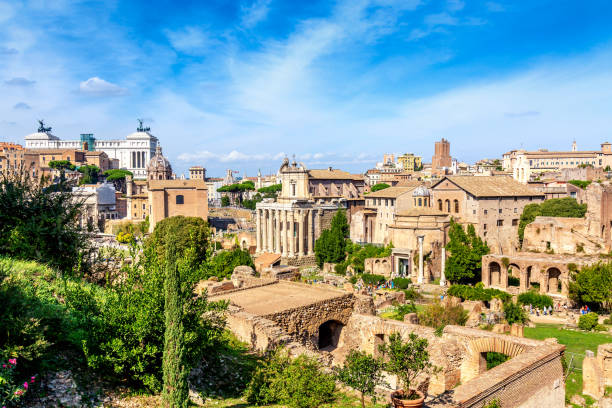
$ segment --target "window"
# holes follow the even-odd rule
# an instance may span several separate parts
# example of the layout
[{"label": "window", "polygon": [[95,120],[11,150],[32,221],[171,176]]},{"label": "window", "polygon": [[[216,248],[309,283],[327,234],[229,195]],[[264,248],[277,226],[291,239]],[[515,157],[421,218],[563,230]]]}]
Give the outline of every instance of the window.
[{"label": "window", "polygon": [[184,196],[182,195],[177,195],[176,198],[176,204],[179,205],[184,204]]},{"label": "window", "polygon": [[514,213],[516,214],[518,212],[517,208],[514,208]]},{"label": "window", "polygon": [[450,213],[451,211],[450,201],[447,199],[446,201],[445,199],[446,208],[446,212]]},{"label": "window", "polygon": [[296,196],[296,185],[292,183],[291,186],[291,194],[292,196]]},{"label": "window", "polygon": [[473,214],[475,215],[476,214],[476,210],[473,210]]},{"label": "window", "polygon": [[501,207],[499,210],[499,214],[502,214],[502,210]]},{"label": "window", "polygon": [[497,220],[497,226],[503,226],[503,220]]},{"label": "window", "polygon": [[144,211],[145,209],[146,211],[146,204],[144,204],[142,206]]},{"label": "window", "polygon": [[483,230],[485,230],[486,232],[487,228],[487,224],[483,224]]},{"label": "window", "polygon": [[441,199],[438,199],[438,207],[439,211],[443,211],[443,204]]},{"label": "window", "polygon": [[455,199],[454,202],[454,212],[457,213],[459,212],[459,203],[457,199]]},{"label": "window", "polygon": [[488,214],[488,210],[486,208],[484,211],[485,216],[486,215]]},{"label": "window", "polygon": [[512,226],[516,226],[518,225],[518,221],[520,220],[516,219],[513,219],[512,222]]},{"label": "window", "polygon": [[422,199],[420,198],[418,198],[418,205],[419,207],[422,206]]}]

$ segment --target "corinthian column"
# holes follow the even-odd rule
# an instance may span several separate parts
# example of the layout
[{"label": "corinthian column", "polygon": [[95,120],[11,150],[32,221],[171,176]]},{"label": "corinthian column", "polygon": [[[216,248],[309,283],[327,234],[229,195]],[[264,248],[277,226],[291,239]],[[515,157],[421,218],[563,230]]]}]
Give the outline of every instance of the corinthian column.
[{"label": "corinthian column", "polygon": [[293,210],[288,212],[289,218],[289,257],[294,257],[295,255],[295,240],[294,233],[295,229],[294,222],[294,214]]},{"label": "corinthian column", "polygon": [[419,271],[417,279],[417,283],[419,284],[423,284],[424,276],[423,254],[423,244],[424,236],[420,235],[422,236],[417,236],[419,248]]},{"label": "corinthian column", "polygon": [[288,246],[288,240],[287,219],[287,213],[286,209],[281,211],[282,231],[282,255],[283,257],[287,257],[288,251],[287,244]]},{"label": "corinthian column", "polygon": [[314,253],[314,249],[313,245],[314,235],[313,214],[313,210],[308,210],[307,214],[308,230],[308,255],[313,255]]},{"label": "corinthian column", "polygon": [[440,286],[445,286],[446,282],[445,273],[446,255],[446,251],[444,247],[442,247],[441,252],[441,271]]},{"label": "corinthian column", "polygon": [[268,242],[267,244],[268,248],[268,252],[273,252],[273,214],[271,209],[267,209],[268,216],[268,220],[267,227],[268,231],[267,232],[268,238]]},{"label": "corinthian column", "polygon": [[299,210],[298,217],[299,222],[298,225],[298,244],[299,242],[298,256],[302,256],[305,255],[304,238],[304,232],[305,234],[304,227],[304,212],[303,210]]},{"label": "corinthian column", "polygon": [[260,211],[262,210],[256,209],[255,215],[256,219],[256,252],[259,253],[261,252],[261,228]]},{"label": "corinthian column", "polygon": [[279,211],[278,209],[274,211],[275,217],[275,233],[274,252],[276,253],[280,253],[281,251],[280,238],[280,209]]}]

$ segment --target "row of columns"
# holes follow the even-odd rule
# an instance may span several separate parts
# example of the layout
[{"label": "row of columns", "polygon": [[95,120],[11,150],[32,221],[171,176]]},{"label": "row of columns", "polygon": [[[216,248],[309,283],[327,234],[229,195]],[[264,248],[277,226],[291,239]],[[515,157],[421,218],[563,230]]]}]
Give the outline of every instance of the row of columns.
[{"label": "row of columns", "polygon": [[292,210],[278,209],[256,209],[256,215],[257,252],[263,252],[280,253],[284,257],[305,256],[314,254],[314,243],[315,223],[320,223],[319,219],[312,209],[296,209]]}]

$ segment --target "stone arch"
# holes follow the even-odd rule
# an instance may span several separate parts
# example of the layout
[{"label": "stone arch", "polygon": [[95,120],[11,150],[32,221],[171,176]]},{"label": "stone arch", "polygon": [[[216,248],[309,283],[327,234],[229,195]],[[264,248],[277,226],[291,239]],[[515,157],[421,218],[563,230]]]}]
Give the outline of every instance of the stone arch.
[{"label": "stone arch", "polygon": [[501,286],[501,268],[500,264],[494,261],[493,261],[489,263],[488,271],[489,275],[489,285],[492,286]]},{"label": "stone arch", "polygon": [[562,273],[557,267],[552,267],[547,270],[547,280],[548,292],[553,293],[559,293],[561,288],[559,286],[561,283],[561,277]]},{"label": "stone arch", "polygon": [[525,351],[524,347],[519,344],[509,341],[503,338],[495,337],[485,337],[472,340],[468,344],[466,356],[461,366],[461,382],[464,383],[476,377],[486,370],[486,353],[491,352],[495,352],[500,353],[512,358],[517,356]]},{"label": "stone arch", "polygon": [[521,268],[518,264],[514,263],[510,263],[508,267],[510,271],[510,275],[516,278],[520,278],[521,274]]},{"label": "stone arch", "polygon": [[317,345],[319,350],[331,351],[338,347],[341,333],[344,326],[344,324],[339,321],[335,320],[328,320],[319,326],[317,340]]}]

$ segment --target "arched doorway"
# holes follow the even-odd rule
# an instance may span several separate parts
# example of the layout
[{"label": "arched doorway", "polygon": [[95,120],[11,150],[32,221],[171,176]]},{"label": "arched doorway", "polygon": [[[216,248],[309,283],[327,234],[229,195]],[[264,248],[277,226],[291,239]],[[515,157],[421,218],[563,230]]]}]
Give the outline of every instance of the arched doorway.
[{"label": "arched doorway", "polygon": [[342,329],[345,326],[340,322],[335,320],[331,320],[324,323],[319,327],[318,338],[318,346],[319,350],[331,351],[335,349],[338,345],[339,340]]},{"label": "arched doorway", "polygon": [[557,267],[553,267],[548,269],[548,293],[557,293],[561,292],[561,272]]},{"label": "arched doorway", "polygon": [[517,264],[510,264],[508,267],[508,286],[516,286],[516,287],[520,286],[521,269],[520,268]]},{"label": "arched doorway", "polygon": [[[461,381],[466,382],[479,375],[486,370],[498,365],[511,358],[515,357],[524,352],[524,348],[519,344],[508,341],[504,339],[496,339],[492,342],[490,338],[480,338],[471,341],[468,346],[467,353],[461,365]],[[494,364],[495,359],[498,364]]]},{"label": "arched doorway", "polygon": [[501,284],[501,268],[498,262],[491,262],[489,265],[489,281],[491,286],[495,285],[496,286],[500,286]]}]

